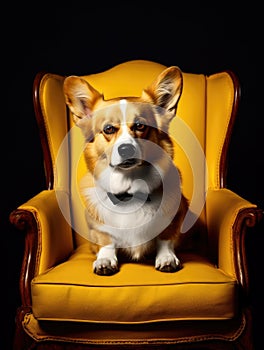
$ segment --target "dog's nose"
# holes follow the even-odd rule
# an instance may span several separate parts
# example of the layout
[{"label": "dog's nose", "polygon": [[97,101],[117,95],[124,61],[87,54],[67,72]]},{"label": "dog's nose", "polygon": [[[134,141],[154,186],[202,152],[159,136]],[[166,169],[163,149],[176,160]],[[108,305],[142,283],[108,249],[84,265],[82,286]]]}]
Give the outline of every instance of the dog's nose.
[{"label": "dog's nose", "polygon": [[134,145],[127,143],[123,143],[125,144],[121,144],[118,148],[118,152],[121,157],[124,158],[129,159],[127,158],[132,158],[135,154],[136,149]]}]

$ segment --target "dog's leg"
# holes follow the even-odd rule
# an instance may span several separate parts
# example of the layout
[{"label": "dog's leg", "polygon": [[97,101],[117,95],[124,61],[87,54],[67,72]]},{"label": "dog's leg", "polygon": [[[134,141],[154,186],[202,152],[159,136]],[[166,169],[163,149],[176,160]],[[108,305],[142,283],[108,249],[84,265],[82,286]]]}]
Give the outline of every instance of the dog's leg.
[{"label": "dog's leg", "polygon": [[94,261],[93,266],[93,272],[99,275],[112,275],[119,271],[118,265],[118,261],[116,255],[116,250],[114,246],[112,245],[108,245],[101,248],[100,249],[97,255],[97,259]]},{"label": "dog's leg", "polygon": [[165,272],[174,272],[180,269],[181,265],[180,261],[175,254],[174,249],[174,245],[173,241],[169,240],[165,240],[157,239],[157,251],[155,263],[155,268],[160,271]]}]

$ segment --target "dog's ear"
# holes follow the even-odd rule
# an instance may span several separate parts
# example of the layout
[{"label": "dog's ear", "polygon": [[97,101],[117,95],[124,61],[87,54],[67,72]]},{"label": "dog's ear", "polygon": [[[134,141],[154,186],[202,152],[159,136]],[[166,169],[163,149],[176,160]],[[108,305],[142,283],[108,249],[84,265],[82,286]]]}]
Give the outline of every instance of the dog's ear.
[{"label": "dog's ear", "polygon": [[77,76],[69,76],[65,78],[63,86],[64,94],[66,103],[73,114],[73,117],[76,124],[78,124],[82,118],[91,118],[93,106],[98,99],[103,98],[103,95],[101,94],[94,88],[84,79]]},{"label": "dog's ear", "polygon": [[176,112],[177,104],[181,95],[182,91],[183,83],[183,79],[181,70],[176,66],[171,66],[162,71],[159,75],[149,87],[143,91],[142,97],[145,99],[147,94],[152,100],[155,104],[165,109],[170,112]]}]

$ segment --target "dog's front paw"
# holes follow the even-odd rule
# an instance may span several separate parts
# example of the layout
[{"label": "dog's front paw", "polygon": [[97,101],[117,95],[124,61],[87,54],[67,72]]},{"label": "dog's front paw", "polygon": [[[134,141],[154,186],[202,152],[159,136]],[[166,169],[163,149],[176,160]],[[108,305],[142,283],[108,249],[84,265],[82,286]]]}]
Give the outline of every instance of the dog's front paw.
[{"label": "dog's front paw", "polygon": [[177,258],[175,254],[167,254],[165,255],[161,255],[156,258],[155,267],[158,270],[162,272],[175,272],[181,269],[182,267],[182,266],[179,259]]},{"label": "dog's front paw", "polygon": [[104,258],[100,258],[95,261],[93,265],[93,269],[94,273],[100,275],[109,276],[114,274],[118,272],[119,270],[117,262],[115,259]]}]

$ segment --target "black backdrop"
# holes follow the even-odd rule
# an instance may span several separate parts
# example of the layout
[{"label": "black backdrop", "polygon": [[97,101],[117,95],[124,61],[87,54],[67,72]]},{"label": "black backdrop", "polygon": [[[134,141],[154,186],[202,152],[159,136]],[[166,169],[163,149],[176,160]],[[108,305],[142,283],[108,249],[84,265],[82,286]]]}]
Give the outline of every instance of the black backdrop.
[{"label": "black backdrop", "polygon": [[[7,58],[8,75],[6,70],[2,74],[7,78],[4,87],[8,85],[8,97],[7,110],[2,117],[2,160],[4,177],[1,207],[1,242],[3,263],[2,268],[9,273],[4,275],[1,287],[7,295],[4,303],[6,330],[1,329],[1,346],[6,344],[6,349],[10,349],[14,328],[15,309],[20,304],[18,279],[24,243],[22,234],[14,229],[8,222],[9,212],[44,188],[45,184],[42,153],[32,103],[32,85],[35,74],[39,71],[45,71],[67,75],[73,74],[80,75],[100,72],[124,61],[136,59],[144,59],[156,61],[165,65],[178,65],[184,72],[209,74],[227,69],[234,71],[240,81],[242,94],[239,113],[231,141],[227,179],[227,187],[264,208],[263,157],[264,140],[261,116],[257,111],[257,83],[263,74],[257,64],[261,45],[261,36],[258,12],[257,8],[241,8],[241,4],[230,9],[230,4],[216,3],[213,8],[199,5],[179,6],[179,2],[153,4],[140,1],[126,1],[117,3],[99,4],[89,2],[80,4],[74,3],[55,7],[44,3],[40,5],[10,9],[6,13],[9,24],[2,31],[7,49],[2,51],[3,58]],[[261,334],[261,324],[257,321],[263,311],[262,294],[262,287],[259,281],[263,240],[261,226],[248,240],[250,265],[253,284],[252,297],[255,325],[254,330],[256,344]],[[2,106],[7,104],[2,99]]]}]

